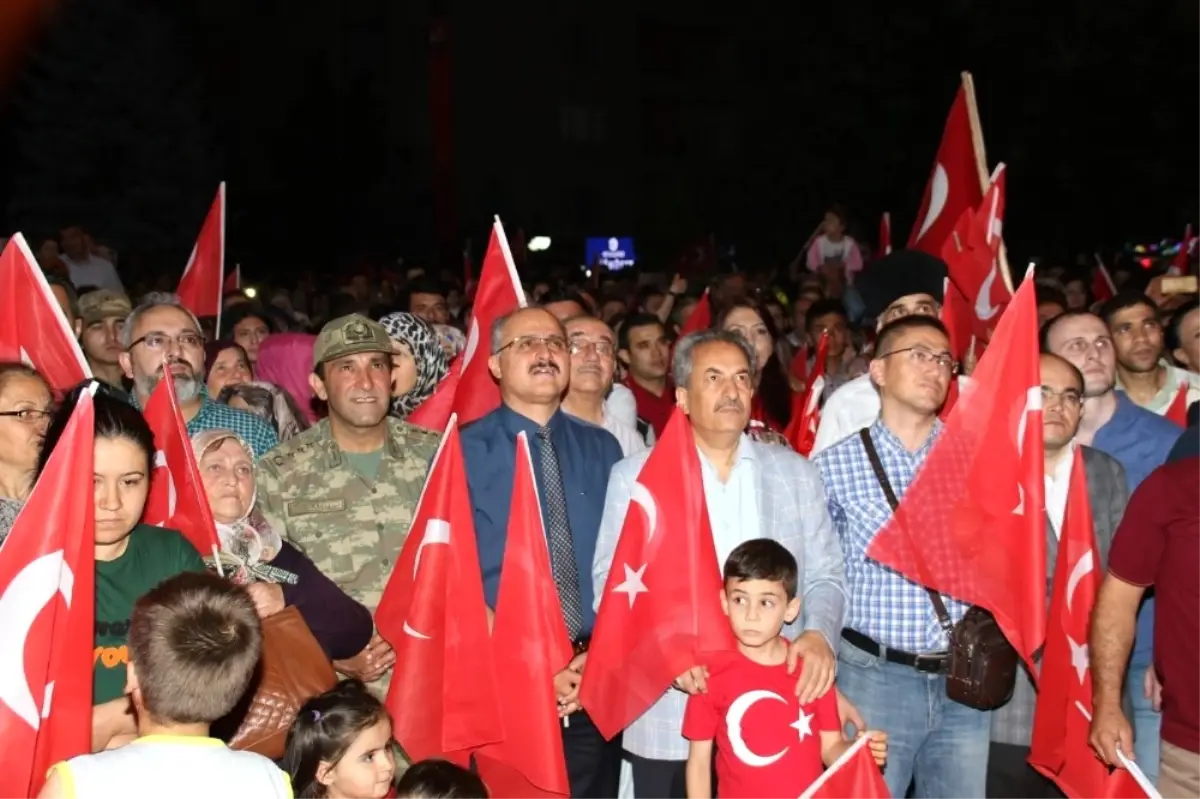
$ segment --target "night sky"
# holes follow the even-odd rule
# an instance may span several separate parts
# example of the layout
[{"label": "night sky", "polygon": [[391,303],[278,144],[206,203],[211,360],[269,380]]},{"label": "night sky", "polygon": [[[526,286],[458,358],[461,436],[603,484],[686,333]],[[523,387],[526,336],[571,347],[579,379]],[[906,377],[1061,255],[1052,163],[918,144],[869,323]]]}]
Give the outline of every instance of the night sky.
[{"label": "night sky", "polygon": [[[403,254],[410,263],[449,262],[468,237],[480,253],[493,212],[509,226],[554,237],[553,256],[578,263],[584,235],[635,235],[642,259],[665,264],[692,238],[712,232],[721,247],[736,243],[740,262],[751,267],[790,261],[831,202],[847,204],[858,237],[874,241],[880,211],[891,210],[896,240],[907,237],[962,68],[974,73],[990,166],[1003,159],[1009,165],[1006,239],[1017,258],[1117,247],[1127,240],[1177,236],[1197,215],[1200,70],[1196,0],[1149,0],[1139,3],[1045,0],[741,4],[774,13],[738,16],[682,2],[400,2],[388,0],[298,4],[267,0],[64,0],[55,19],[39,30],[0,110],[0,229],[23,229],[35,241],[78,219],[141,270],[180,271],[219,179],[229,184],[229,254],[253,275],[307,267],[323,271]],[[434,19],[447,22],[453,115],[453,219],[440,243],[435,225],[429,41]]]}]

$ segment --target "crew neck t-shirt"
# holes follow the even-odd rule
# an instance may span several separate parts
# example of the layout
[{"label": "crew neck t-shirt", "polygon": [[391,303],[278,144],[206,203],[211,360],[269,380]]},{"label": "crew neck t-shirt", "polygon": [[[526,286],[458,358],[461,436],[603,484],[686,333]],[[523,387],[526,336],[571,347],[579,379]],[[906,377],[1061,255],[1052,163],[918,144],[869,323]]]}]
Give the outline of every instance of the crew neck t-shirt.
[{"label": "crew neck t-shirt", "polygon": [[810,704],[801,706],[794,692],[799,671],[789,676],[786,664],[770,666],[757,663],[737,652],[711,667],[706,693],[689,696],[681,732],[689,740],[715,740],[716,789],[718,797],[797,797],[823,773],[820,733],[840,730],[834,689]]},{"label": "crew neck t-shirt", "polygon": [[342,452],[343,456],[355,472],[368,481],[374,481],[378,475],[383,455],[384,448],[382,447],[377,450],[365,453],[358,453]]},{"label": "crew neck t-shirt", "polygon": [[127,646],[131,614],[136,600],[148,591],[167,579],[185,571],[202,572],[206,567],[198,552],[177,531],[140,524],[130,532],[128,548],[120,557],[112,561],[97,561],[95,565],[95,607],[93,703],[98,705],[125,695],[128,654]]}]

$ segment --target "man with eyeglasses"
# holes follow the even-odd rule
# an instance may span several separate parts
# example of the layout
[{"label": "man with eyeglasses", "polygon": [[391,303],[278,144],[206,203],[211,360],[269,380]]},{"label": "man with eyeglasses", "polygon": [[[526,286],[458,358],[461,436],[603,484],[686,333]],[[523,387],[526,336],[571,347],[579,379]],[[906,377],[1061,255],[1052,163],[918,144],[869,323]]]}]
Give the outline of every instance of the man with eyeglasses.
[{"label": "man with eyeglasses", "polygon": [[[545,679],[554,686],[563,720],[563,744],[572,797],[616,797],[620,759],[620,738],[606,743],[578,702],[578,690],[595,617],[591,572],[610,469],[623,457],[619,443],[608,431],[564,413],[560,399],[568,385],[571,356],[566,330],[554,315],[542,308],[523,308],[497,320],[491,327],[489,369],[500,385],[501,406],[463,430],[461,437],[486,601],[494,609],[506,544],[518,433],[526,433],[544,520],[552,570],[565,623],[576,655]],[[590,355],[595,346],[580,349]]]},{"label": "man with eyeglasses", "polygon": [[189,436],[209,429],[231,429],[250,445],[258,458],[278,444],[278,437],[271,425],[251,414],[216,402],[206,394],[204,369],[204,339],[198,319],[173,294],[151,293],[128,316],[120,334],[122,350],[119,360],[123,372],[133,383],[133,402],[142,409],[168,368],[173,379],[180,408]]},{"label": "man with eyeglasses", "polygon": [[577,316],[566,321],[564,325],[569,343],[570,361],[570,376],[568,389],[562,401],[562,408],[567,414],[606,429],[616,438],[625,457],[646,450],[646,442],[636,429],[610,411],[605,400],[612,388],[615,369],[615,338],[610,327],[600,319],[589,316]]},{"label": "man with eyeglasses", "polygon": [[1181,384],[1187,384],[1187,405],[1200,399],[1200,375],[1171,365],[1165,359],[1164,328],[1160,318],[1160,310],[1149,297],[1138,292],[1123,292],[1102,305],[1099,312],[1107,324],[1113,341],[1116,360],[1117,389],[1123,391],[1136,405],[1163,416],[1174,402]]},{"label": "man with eyeglasses", "polygon": [[[947,271],[945,261],[915,250],[899,250],[873,264],[869,270],[857,279],[856,284],[865,305],[865,317],[877,319],[877,330],[898,319],[911,315],[937,318],[940,312]],[[868,372],[846,382],[829,396],[824,405],[812,452],[812,456],[873,423],[880,414],[880,396]]]},{"label": "man with eyeglasses", "polygon": [[[1046,602],[1050,601],[1061,530],[1067,504],[1076,447],[1082,454],[1100,570],[1104,569],[1115,531],[1124,513],[1129,496],[1124,469],[1116,459],[1094,448],[1076,443],[1075,438],[1082,416],[1085,387],[1084,375],[1073,365],[1057,355],[1042,353],[1040,362],[1043,426],[1046,521]],[[991,743],[988,762],[986,796],[990,799],[1005,797],[1061,797],[1061,793],[1053,783],[1028,765],[1037,692],[1029,672],[1022,668],[1009,703],[991,713]]]},{"label": "man with eyeglasses", "polygon": [[[849,602],[838,654],[838,687],[871,727],[889,732],[889,757],[884,776],[892,796],[904,796],[915,780],[915,797],[984,796],[991,715],[948,699],[945,687],[948,643],[927,589],[866,556],[867,547],[893,514],[867,446],[876,451],[880,467],[896,496],[902,498],[943,430],[938,414],[956,370],[945,327],[936,318],[919,314],[904,316],[882,327],[868,372],[881,397],[878,418],[858,434],[843,439],[813,458],[824,483],[828,510],[844,556]],[[958,623],[969,606],[947,596],[943,600],[952,623]]]},{"label": "man with eyeglasses", "polygon": [[[1042,350],[1061,356],[1080,370],[1084,378],[1084,401],[1076,441],[1112,455],[1125,469],[1128,492],[1132,493],[1148,475],[1165,461],[1181,432],[1177,425],[1135,404],[1124,392],[1116,390],[1116,357],[1113,336],[1102,318],[1087,311],[1069,311],[1047,322],[1040,331]],[[1149,778],[1156,779],[1160,717],[1154,706],[1158,688],[1157,677],[1151,663],[1153,648],[1153,598],[1144,603],[1138,618],[1137,638],[1128,674],[1127,693],[1133,704],[1136,758]]]}]

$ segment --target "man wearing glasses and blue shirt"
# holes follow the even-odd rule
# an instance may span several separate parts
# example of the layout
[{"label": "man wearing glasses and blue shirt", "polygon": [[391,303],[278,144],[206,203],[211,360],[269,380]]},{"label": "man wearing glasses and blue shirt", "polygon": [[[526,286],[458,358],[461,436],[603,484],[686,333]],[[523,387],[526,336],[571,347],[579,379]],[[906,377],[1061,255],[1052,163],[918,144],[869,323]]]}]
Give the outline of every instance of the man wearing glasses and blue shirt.
[{"label": "man wearing glasses and blue shirt", "polygon": [[231,429],[250,445],[256,457],[260,457],[279,443],[277,434],[270,424],[249,413],[216,402],[206,393],[204,367],[204,339],[198,320],[173,294],[151,293],[129,315],[121,332],[122,352],[118,359],[125,375],[133,381],[133,400],[137,407],[144,408],[154,390],[169,368],[174,382],[180,409],[189,437],[204,429]]},{"label": "man wearing glasses and blue shirt", "polygon": [[610,432],[566,414],[560,404],[569,380],[571,347],[561,322],[544,308],[525,308],[498,319],[491,329],[489,369],[500,385],[501,406],[464,429],[461,436],[486,602],[494,610],[505,549],[515,465],[517,434],[527,435],[546,534],[552,569],[565,621],[576,655],[545,680],[554,685],[564,719],[563,746],[572,797],[616,797],[620,762],[620,736],[607,743],[578,704],[578,689],[595,618],[591,572],[610,470],[623,456],[620,445]]}]

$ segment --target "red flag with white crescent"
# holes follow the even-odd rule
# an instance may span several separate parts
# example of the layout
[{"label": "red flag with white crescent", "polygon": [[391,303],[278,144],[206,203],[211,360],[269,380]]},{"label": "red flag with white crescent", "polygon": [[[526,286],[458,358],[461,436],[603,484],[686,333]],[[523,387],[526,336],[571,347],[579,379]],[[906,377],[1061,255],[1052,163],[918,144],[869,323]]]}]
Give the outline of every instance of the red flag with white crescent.
[{"label": "red flag with white crescent", "polygon": [[828,345],[828,332],[823,332],[819,340],[813,368],[809,376],[808,384],[802,394],[793,393],[793,405],[791,419],[783,435],[796,452],[807,457],[815,444],[816,433],[820,423],[820,402],[825,386],[825,375]]},{"label": "red flag with white crescent", "polygon": [[214,200],[206,216],[177,289],[177,293],[183,305],[199,317],[212,316],[217,318],[216,331],[220,335],[220,317],[224,288],[225,275],[224,271],[226,204],[226,184],[221,181]]},{"label": "red flag with white crescent", "polygon": [[91,391],[83,391],[64,431],[0,551],[0,640],[5,641],[0,658],[0,796],[36,796],[52,764],[91,752],[95,569],[94,562],[94,409]]}]

